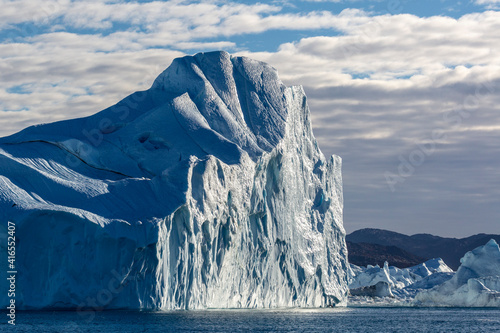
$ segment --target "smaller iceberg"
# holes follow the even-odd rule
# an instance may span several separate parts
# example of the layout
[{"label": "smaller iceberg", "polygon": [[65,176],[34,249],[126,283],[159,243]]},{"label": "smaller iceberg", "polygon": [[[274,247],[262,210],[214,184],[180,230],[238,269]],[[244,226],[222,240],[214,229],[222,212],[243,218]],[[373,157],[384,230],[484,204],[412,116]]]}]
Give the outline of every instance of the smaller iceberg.
[{"label": "smaller iceberg", "polygon": [[486,244],[466,253],[464,257],[460,260],[461,265],[454,276],[451,279],[428,290],[422,290],[415,296],[414,305],[421,306],[440,306],[463,307],[500,307],[500,249],[496,241],[492,239]]},{"label": "smaller iceberg", "polygon": [[371,304],[375,301],[369,298],[376,297],[385,298],[389,297],[391,300],[386,299],[378,300],[378,303],[389,303],[394,304],[412,300],[416,293],[421,289],[431,288],[451,278],[454,273],[452,269],[446,265],[441,258],[435,258],[415,266],[403,269],[397,267],[389,266],[386,261],[383,267],[369,265],[366,267],[362,267],[351,264],[351,278],[349,286],[351,296],[349,302],[353,304],[361,305],[367,302]]}]

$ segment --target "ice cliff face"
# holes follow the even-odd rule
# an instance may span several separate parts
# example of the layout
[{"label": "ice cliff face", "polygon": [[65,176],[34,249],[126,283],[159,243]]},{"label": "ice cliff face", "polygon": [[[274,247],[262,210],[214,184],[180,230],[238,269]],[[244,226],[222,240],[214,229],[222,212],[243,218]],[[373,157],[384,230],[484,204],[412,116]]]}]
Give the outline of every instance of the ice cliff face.
[{"label": "ice cliff face", "polygon": [[[17,306],[21,308],[115,308],[178,309],[306,306],[319,307],[345,303],[347,291],[347,256],[342,218],[341,159],[333,155],[328,161],[320,151],[312,132],[306,97],[301,87],[285,87],[274,69],[263,63],[221,52],[214,52],[176,59],[157,79],[149,90],[132,94],[114,106],[90,117],[31,127],[12,136],[0,139],[0,238],[7,238],[7,220],[16,223]],[[6,280],[1,282],[1,304],[8,304]],[[1,240],[0,255],[6,258],[6,240]]]}]

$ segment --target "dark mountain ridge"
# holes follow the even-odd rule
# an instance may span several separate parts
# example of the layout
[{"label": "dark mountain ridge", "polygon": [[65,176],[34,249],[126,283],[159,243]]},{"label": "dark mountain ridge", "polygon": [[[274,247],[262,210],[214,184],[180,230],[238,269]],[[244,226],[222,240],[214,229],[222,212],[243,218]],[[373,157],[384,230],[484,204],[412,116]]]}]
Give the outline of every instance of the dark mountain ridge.
[{"label": "dark mountain ridge", "polygon": [[380,229],[367,228],[355,231],[345,237],[347,241],[353,243],[362,243],[375,244],[385,246],[395,246],[411,254],[422,258],[429,259],[439,257],[451,268],[455,270],[460,266],[460,260],[466,252],[470,251],[479,246],[486,244],[491,239],[495,239],[498,243],[500,240],[500,235],[496,234],[485,234],[483,233],[460,239],[442,237],[429,234],[416,234],[411,236],[391,231]]},{"label": "dark mountain ridge", "polygon": [[377,244],[363,243],[354,243],[347,241],[348,253],[348,258],[349,262],[358,266],[376,265],[383,266],[386,260],[390,266],[395,266],[399,268],[405,268],[414,266],[426,261],[426,259],[412,254],[396,246],[386,246]]}]

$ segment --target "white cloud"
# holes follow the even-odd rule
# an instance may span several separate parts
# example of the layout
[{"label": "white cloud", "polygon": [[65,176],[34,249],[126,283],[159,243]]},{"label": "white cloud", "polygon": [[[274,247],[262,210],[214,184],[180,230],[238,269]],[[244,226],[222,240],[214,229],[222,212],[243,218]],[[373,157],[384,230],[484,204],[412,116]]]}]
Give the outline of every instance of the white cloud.
[{"label": "white cloud", "polygon": [[[134,30],[138,29],[150,33],[164,31],[184,39],[191,38],[202,38],[222,36],[228,36],[244,33],[256,33],[271,29],[287,29],[291,30],[304,29],[333,28],[337,26],[337,16],[329,12],[318,12],[287,14],[280,13],[282,7],[258,3],[250,5],[220,1],[201,2],[181,1],[171,1],[163,2],[157,1],[141,3],[132,2],[126,3],[77,1],[79,2],[57,1],[52,2],[23,0],[12,4],[6,4],[7,9],[0,16],[1,28],[7,28],[9,24],[30,23],[35,22],[41,25],[46,24],[53,25],[56,19],[60,20],[64,27],[76,29],[110,29],[116,24],[125,23]],[[349,12],[359,12],[354,9]]]},{"label": "white cloud", "polygon": [[[0,113],[0,123],[9,125],[1,125],[2,135],[6,135],[21,129],[27,125],[83,116],[92,114],[115,103],[127,95],[137,90],[149,88],[156,76],[176,57],[183,56],[181,52],[159,49],[124,52],[103,53],[90,51],[86,52],[79,48],[71,49],[54,48],[52,44],[37,43],[20,47],[27,54],[22,57],[12,57],[2,61],[2,80],[0,84],[0,107],[4,111]],[[11,89],[25,84],[26,93],[21,94]],[[20,113],[14,111],[28,109]],[[16,115],[22,115],[18,119]]]},{"label": "white cloud", "polygon": [[[28,22],[41,25],[50,23],[55,18],[63,14],[70,5],[70,0],[0,0],[0,7],[2,10],[0,13],[0,30],[8,27],[14,24],[18,24]],[[20,33],[31,33],[34,31],[22,31],[21,29]]]},{"label": "white cloud", "polygon": [[479,5],[481,5],[488,9],[494,10],[498,10],[500,7],[500,0],[476,0],[475,3]]},{"label": "white cloud", "polygon": [[500,3],[500,0],[476,0],[475,2],[480,5],[489,4],[493,4]]},{"label": "white cloud", "polygon": [[[312,37],[303,39],[298,42],[281,45],[279,52],[259,55],[264,59],[282,65],[284,73],[303,74],[323,77],[328,73],[369,73],[374,79],[379,77],[384,81],[399,77],[417,74],[423,74],[430,78],[447,68],[462,65],[485,65],[500,64],[500,39],[496,33],[500,27],[500,12],[487,12],[482,14],[466,15],[458,20],[444,17],[421,18],[410,15],[388,15],[377,17],[353,29],[347,27],[345,36]],[[282,58],[290,59],[285,62]]]}]

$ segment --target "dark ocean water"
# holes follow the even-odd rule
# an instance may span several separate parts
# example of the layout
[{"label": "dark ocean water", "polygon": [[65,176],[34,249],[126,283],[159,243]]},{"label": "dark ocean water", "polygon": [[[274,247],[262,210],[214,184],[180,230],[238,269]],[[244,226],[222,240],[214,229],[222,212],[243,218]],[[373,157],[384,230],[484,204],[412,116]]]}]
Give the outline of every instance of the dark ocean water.
[{"label": "dark ocean water", "polygon": [[7,315],[3,313],[4,318],[0,324],[0,332],[114,332],[118,333],[133,332],[500,332],[500,309],[430,308],[333,308],[335,309],[291,310],[226,310],[155,312],[127,311],[108,311],[92,313],[64,312],[17,312],[16,327],[7,324]]}]

